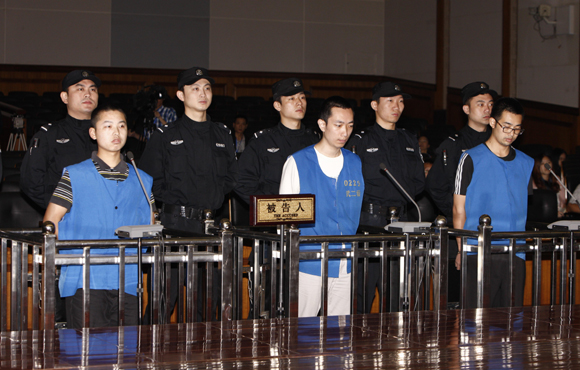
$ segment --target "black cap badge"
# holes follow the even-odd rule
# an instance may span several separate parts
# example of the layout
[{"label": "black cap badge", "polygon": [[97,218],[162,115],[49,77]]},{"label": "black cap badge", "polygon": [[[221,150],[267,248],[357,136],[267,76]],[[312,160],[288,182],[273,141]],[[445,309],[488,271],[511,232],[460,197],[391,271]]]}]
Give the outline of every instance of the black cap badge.
[{"label": "black cap badge", "polygon": [[201,69],[197,69],[196,71],[196,75],[198,76],[202,76],[203,75],[203,71]]},{"label": "black cap badge", "polygon": [[300,87],[301,85],[299,81],[294,81],[293,84],[294,87]]},{"label": "black cap badge", "polygon": [[401,90],[399,86],[400,85],[395,85],[394,88],[396,91],[400,91]]},{"label": "black cap badge", "polygon": [[480,88],[483,89],[487,89],[488,87],[485,83],[481,83]]},{"label": "black cap badge", "polygon": [[86,78],[87,77],[89,76],[89,73],[86,71],[82,71],[82,77]]}]

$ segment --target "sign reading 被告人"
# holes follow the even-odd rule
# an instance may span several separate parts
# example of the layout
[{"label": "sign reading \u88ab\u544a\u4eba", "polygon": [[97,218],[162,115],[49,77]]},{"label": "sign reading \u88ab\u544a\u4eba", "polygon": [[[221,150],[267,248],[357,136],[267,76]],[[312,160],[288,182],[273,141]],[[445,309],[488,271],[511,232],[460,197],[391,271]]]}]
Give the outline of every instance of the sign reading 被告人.
[{"label": "sign reading \u88ab\u544a\u4eba", "polygon": [[265,196],[263,195],[250,197],[250,226],[256,226],[278,225],[285,224],[306,224],[315,222],[315,196],[312,194],[300,194],[298,195],[273,195]]}]

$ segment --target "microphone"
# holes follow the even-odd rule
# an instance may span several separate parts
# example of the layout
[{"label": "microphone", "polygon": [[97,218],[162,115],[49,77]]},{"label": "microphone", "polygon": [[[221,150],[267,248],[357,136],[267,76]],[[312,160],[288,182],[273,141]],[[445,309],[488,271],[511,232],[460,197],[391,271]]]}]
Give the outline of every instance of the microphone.
[{"label": "microphone", "polygon": [[384,171],[396,185],[398,188],[400,190],[406,195],[409,200],[413,203],[417,210],[419,219],[419,222],[421,222],[422,218],[421,212],[419,207],[415,201],[400,184],[390,172],[389,172],[384,163],[380,163],[379,168]]},{"label": "microphone", "polygon": [[578,200],[569,190],[560,179],[553,171],[549,163],[545,163],[544,166],[547,170],[549,170],[552,175],[553,175],[560,184],[566,191],[576,203],[580,205],[580,203]]},{"label": "microphone", "polygon": [[150,219],[151,224],[154,224],[153,219],[154,219],[153,215],[154,213],[152,212],[157,212],[155,205],[150,202],[150,195],[148,194],[146,189],[143,183],[136,165],[134,160],[134,156],[132,152],[130,151],[126,153],[127,160],[128,158],[129,160],[133,166],[138,178],[140,184],[147,200],[148,205],[149,203],[150,213]]}]

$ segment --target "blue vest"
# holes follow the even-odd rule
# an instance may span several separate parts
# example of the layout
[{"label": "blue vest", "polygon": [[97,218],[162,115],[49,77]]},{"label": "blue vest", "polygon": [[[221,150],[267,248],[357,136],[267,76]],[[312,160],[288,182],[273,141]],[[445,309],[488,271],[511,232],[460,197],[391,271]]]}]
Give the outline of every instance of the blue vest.
[{"label": "blue vest", "polygon": [[[320,167],[314,146],[312,145],[291,155],[296,163],[299,175],[301,194],[315,194],[315,207],[316,217],[315,224],[305,225],[300,226],[301,235],[355,235],[358,228],[364,190],[364,184],[361,161],[357,155],[347,150],[341,149],[344,160],[343,167],[338,177],[338,181],[325,175]],[[309,260],[299,262],[299,271],[317,276],[321,276],[321,260]],[[328,267],[328,277],[339,277],[340,259],[330,259]],[[304,244],[300,246],[300,250],[320,250],[320,244]],[[342,250],[343,244],[329,244],[329,250]],[[348,259],[347,272],[351,271],[351,261]],[[346,244],[347,249],[350,249],[350,245]]]},{"label": "blue vest", "polygon": [[[149,206],[133,168],[129,166],[129,177],[123,181],[107,180],[98,173],[91,158],[80,163],[66,168],[69,172],[73,194],[73,205],[69,213],[65,215],[59,223],[59,240],[118,239],[114,232],[119,226],[149,224],[151,219]],[[90,267],[90,289],[119,290],[119,270],[117,265],[95,265]],[[77,289],[82,289],[82,266],[78,265],[62,266],[59,287],[62,297],[73,296]],[[125,284],[125,292],[136,296],[137,278],[137,264],[126,265]],[[118,248],[109,248],[105,249],[92,249],[90,254],[105,255],[118,255]],[[141,170],[140,175],[150,194],[152,184],[152,178]],[[82,254],[82,249],[61,250],[62,254]],[[136,254],[136,248],[127,248],[126,254]]]},{"label": "blue vest", "polygon": [[[524,231],[527,217],[528,189],[531,174],[534,164],[534,160],[517,149],[515,158],[509,162],[498,157],[483,143],[465,152],[472,158],[474,169],[472,179],[467,189],[465,206],[466,218],[464,229],[469,230],[477,230],[480,216],[486,214],[490,215],[494,232],[505,231]],[[508,240],[494,240],[491,244],[507,244]],[[517,253],[518,257],[525,259],[525,253]],[[470,239],[470,244],[477,241]]]}]

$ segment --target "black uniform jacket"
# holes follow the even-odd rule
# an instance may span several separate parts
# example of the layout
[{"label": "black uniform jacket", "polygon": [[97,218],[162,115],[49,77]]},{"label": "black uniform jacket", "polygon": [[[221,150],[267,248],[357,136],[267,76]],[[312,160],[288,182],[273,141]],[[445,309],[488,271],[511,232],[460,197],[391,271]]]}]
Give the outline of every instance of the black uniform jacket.
[{"label": "black uniform jacket", "polygon": [[154,178],[153,193],[156,199],[163,201],[165,204],[215,210],[220,208],[226,194],[230,192],[234,187],[238,172],[238,168],[229,128],[223,124],[211,122],[209,115],[206,122],[197,122],[184,115],[170,125],[158,128],[152,135],[141,158],[139,167]]},{"label": "black uniform jacket", "polygon": [[21,190],[37,204],[43,208],[47,207],[56,186],[62,175],[63,168],[90,158],[93,151],[97,150],[96,142],[89,137],[90,120],[78,120],[68,115],[64,119],[44,126],[35,134],[30,142],[30,146],[24,157],[21,169],[21,177],[20,182]]},{"label": "black uniform jacket", "polygon": [[286,159],[295,152],[309,146],[317,143],[320,139],[317,133],[302,126],[297,130],[290,130],[281,123],[276,126],[256,133],[240,157],[240,174],[235,191],[248,203],[250,195],[270,195],[279,194],[279,189],[282,171]]},{"label": "black uniform jacket", "polygon": [[436,151],[435,159],[426,181],[426,189],[436,205],[447,218],[448,220],[452,220],[453,197],[455,177],[459,161],[463,152],[476,146],[486,141],[489,137],[491,131],[481,132],[476,131],[466,125],[462,130],[444,140]]},{"label": "black uniform jacket", "polygon": [[423,191],[425,180],[423,164],[417,138],[412,134],[403,129],[387,130],[376,124],[352,136],[346,147],[355,151],[361,159],[365,186],[363,202],[375,204],[386,207],[394,206],[403,208],[409,201],[383,170],[379,169],[382,162],[391,173],[408,193],[414,198]]}]

